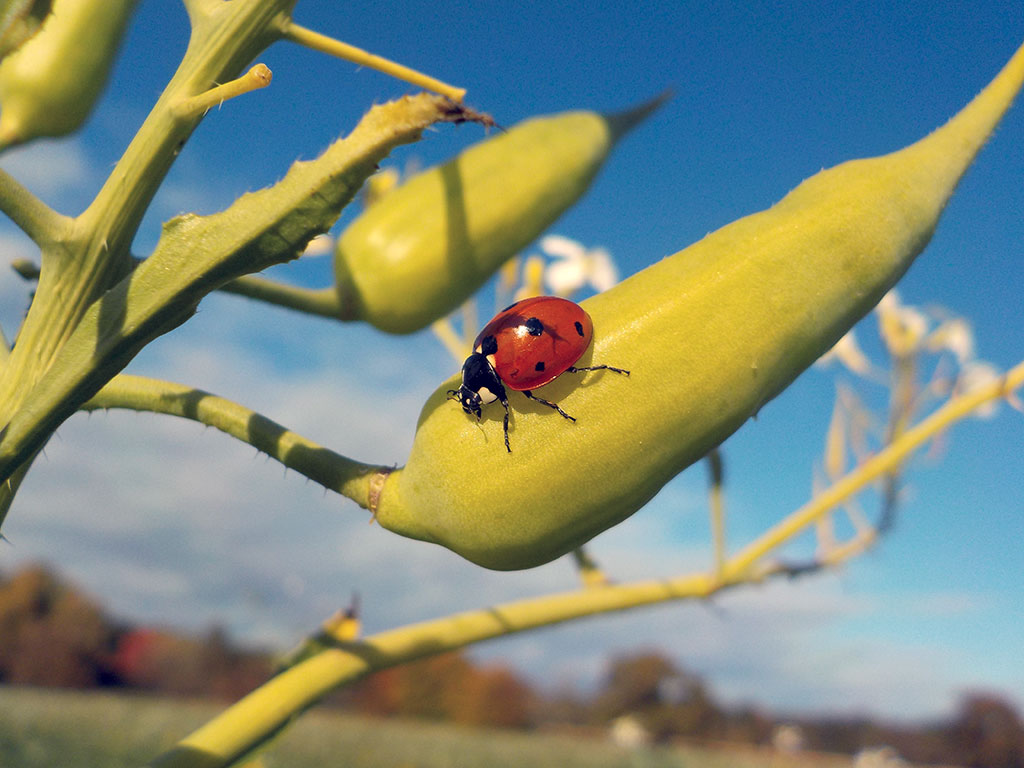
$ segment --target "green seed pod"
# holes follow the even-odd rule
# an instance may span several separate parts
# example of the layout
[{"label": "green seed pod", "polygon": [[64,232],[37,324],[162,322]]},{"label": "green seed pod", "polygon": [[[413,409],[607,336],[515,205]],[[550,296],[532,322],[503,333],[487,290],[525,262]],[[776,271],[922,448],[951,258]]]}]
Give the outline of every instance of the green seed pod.
[{"label": "green seed pod", "polygon": [[606,117],[593,112],[579,111],[532,119],[466,150],[447,163],[420,173],[367,208],[340,236],[334,261],[336,286],[346,319],[360,319],[390,333],[409,333],[422,328],[455,309],[507,260],[537,237],[584,194],[617,140],[661,103],[660,98],[629,112]]},{"label": "green seed pod", "polygon": [[0,149],[43,136],[61,136],[77,130],[88,116],[106,81],[121,36],[135,4],[135,0],[54,0],[52,10],[37,33],[0,63]]},{"label": "green seed pod", "polygon": [[640,509],[667,481],[724,440],[833,344],[893,286],[928,242],[943,208],[964,171],[1024,81],[1024,47],[990,85],[944,127],[903,150],[885,156],[848,162],[810,177],[770,209],[738,220],[584,303],[594,322],[594,344],[577,365],[608,364],[631,370],[629,378],[606,372],[560,377],[537,392],[577,418],[575,425],[515,392],[509,393],[513,413],[512,454],[503,449],[501,406],[486,406],[481,424],[445,397],[458,379],[444,382],[424,405],[408,465],[387,475],[375,504],[377,521],[396,533],[444,545],[477,564],[496,569],[519,569],[540,565],[567,552]]}]

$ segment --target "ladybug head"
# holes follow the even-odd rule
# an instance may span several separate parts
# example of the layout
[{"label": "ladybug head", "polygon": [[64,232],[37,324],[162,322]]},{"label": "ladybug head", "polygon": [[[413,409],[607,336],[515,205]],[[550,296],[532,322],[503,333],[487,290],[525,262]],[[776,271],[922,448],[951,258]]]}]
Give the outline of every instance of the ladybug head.
[{"label": "ladybug head", "polygon": [[466,359],[462,370],[463,380],[459,390],[447,390],[448,398],[457,400],[466,413],[473,414],[479,419],[481,415],[481,406],[497,400],[506,401],[506,397],[504,387],[486,356],[479,352],[475,352]]},{"label": "ladybug head", "polygon": [[447,391],[448,399],[452,399],[457,400],[466,413],[475,414],[479,420],[481,417],[481,399],[478,393],[469,390],[463,383],[458,390],[452,389]]}]

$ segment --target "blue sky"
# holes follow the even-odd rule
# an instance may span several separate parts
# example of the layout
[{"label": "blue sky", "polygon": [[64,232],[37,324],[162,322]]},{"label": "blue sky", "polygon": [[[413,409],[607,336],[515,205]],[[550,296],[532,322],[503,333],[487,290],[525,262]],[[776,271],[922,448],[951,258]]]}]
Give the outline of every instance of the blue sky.
[{"label": "blue sky", "polygon": [[[640,269],[738,217],[766,207],[820,167],[899,148],[941,124],[985,85],[1024,40],[1024,8],[1017,2],[954,5],[927,3],[636,3],[533,4],[388,2],[341,10],[331,0],[299,0],[297,21],[467,88],[469,102],[508,126],[530,115],[579,108],[615,111],[672,87],[674,99],[621,143],[587,197],[552,230],[611,252],[624,275]],[[706,679],[724,700],[799,711],[868,712],[911,718],[947,714],[964,689],[999,690],[1024,707],[1024,465],[1020,450],[1024,417],[1004,406],[995,420],[964,422],[950,434],[939,457],[915,461],[897,526],[876,550],[834,574],[736,591],[706,604],[672,605],[574,624],[479,647],[478,656],[506,660],[537,681],[592,687],[609,656],[642,647],[660,648]],[[127,618],[198,628],[221,622],[242,639],[288,645],[359,590],[369,631],[576,584],[567,561],[512,575],[481,571],[439,548],[399,539],[367,524],[364,513],[220,434],[161,416],[116,413],[75,417],[64,426],[32,470],[9,516],[0,568],[38,559],[53,562]],[[367,461],[403,462],[424,397],[458,367],[429,332],[401,338],[263,307],[235,297],[213,296],[192,321],[142,352],[131,371],[192,383],[241,402],[347,455]],[[183,211],[211,212],[281,177],[293,159],[316,155],[373,104],[408,92],[404,83],[280,43],[260,57],[274,72],[273,84],[210,113],[180,156],[136,240],[137,254],[153,248],[161,221]],[[1024,359],[1024,105],[1018,104],[1004,120],[949,205],[932,243],[899,286],[908,305],[941,305],[972,320],[979,356],[1004,369]],[[10,152],[0,163],[63,213],[77,214],[94,194],[177,63],[187,35],[185,12],[172,3],[143,0],[110,89],[81,135]],[[730,539],[742,543],[807,499],[830,413],[836,371],[812,369],[726,443]],[[594,542],[593,552],[620,581],[690,571],[708,563],[704,469],[684,472],[642,511]],[[478,127],[444,127],[395,155],[394,165],[433,164],[481,137]],[[0,323],[10,333],[24,310],[28,288],[10,273],[0,273]],[[275,277],[309,285],[326,284],[330,262],[311,258],[275,271]],[[27,239],[0,223],[5,257],[33,257]],[[875,328],[870,319],[860,333],[868,347]]]}]

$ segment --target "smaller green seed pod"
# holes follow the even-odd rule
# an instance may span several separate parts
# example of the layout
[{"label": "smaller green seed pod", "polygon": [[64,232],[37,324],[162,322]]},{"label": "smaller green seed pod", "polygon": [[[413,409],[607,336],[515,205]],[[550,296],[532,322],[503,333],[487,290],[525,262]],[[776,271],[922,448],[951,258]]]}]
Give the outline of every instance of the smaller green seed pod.
[{"label": "smaller green seed pod", "polygon": [[616,141],[660,104],[660,99],[611,117],[581,110],[528,120],[459,154],[455,159],[413,177],[369,207],[341,234],[334,259],[336,284],[345,319],[361,319],[391,334],[417,331],[455,309],[484,283],[504,262],[535,239],[585,193]]},{"label": "smaller green seed pod", "polygon": [[960,178],[1024,82],[1024,46],[990,85],[945,126],[905,149],[884,156],[847,162],[807,179],[773,207],[738,220],[582,304],[593,319],[594,343],[577,365],[608,364],[631,370],[630,378],[596,371],[582,378],[561,376],[538,390],[538,396],[558,403],[578,420],[574,424],[512,391],[512,454],[503,449],[501,408],[488,407],[479,423],[445,396],[459,379],[445,381],[424,405],[408,465],[387,475],[373,506],[380,525],[403,535],[438,543],[481,565],[504,570],[534,567],[564,554],[637,511],[670,479],[724,440],[827,350],[896,283],[930,239],[944,206]]},{"label": "smaller green seed pod", "polygon": [[121,37],[137,0],[54,0],[52,10],[37,33],[0,63],[0,149],[44,136],[66,135],[78,129],[86,119],[104,86]]}]

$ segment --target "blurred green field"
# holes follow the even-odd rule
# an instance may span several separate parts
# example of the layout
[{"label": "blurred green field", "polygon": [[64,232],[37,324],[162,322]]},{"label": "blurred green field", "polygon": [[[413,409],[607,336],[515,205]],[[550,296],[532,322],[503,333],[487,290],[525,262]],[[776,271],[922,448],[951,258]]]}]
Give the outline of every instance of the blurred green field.
[{"label": "blurred green field", "polygon": [[[589,740],[559,735],[472,729],[443,724],[373,719],[316,709],[301,718],[259,757],[260,768],[322,768],[329,765],[352,768],[495,768],[529,766],[537,768],[784,768],[845,768],[851,761],[833,756],[780,756],[747,750],[710,750],[670,747],[638,751],[622,750],[602,740]],[[221,710],[221,706],[204,702],[190,702],[135,695],[0,687],[0,768],[113,768],[142,765]]]}]

